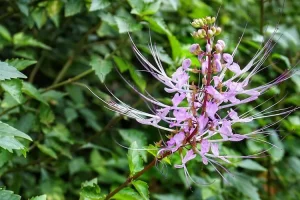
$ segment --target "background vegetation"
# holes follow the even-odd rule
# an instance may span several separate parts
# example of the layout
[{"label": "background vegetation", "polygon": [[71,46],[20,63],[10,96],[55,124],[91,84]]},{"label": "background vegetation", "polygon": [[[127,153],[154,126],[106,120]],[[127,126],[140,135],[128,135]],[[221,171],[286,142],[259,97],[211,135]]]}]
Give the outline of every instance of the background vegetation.
[{"label": "background vegetation", "polygon": [[[37,196],[34,200],[89,199],[100,199],[125,181],[130,173],[128,163],[132,162],[132,153],[125,149],[135,140],[137,147],[141,148],[155,143],[168,134],[115,114],[104,107],[99,100],[86,89],[73,83],[78,82],[86,84],[98,95],[107,100],[112,100],[106,87],[125,102],[141,109],[147,110],[145,104],[124,82],[114,68],[118,68],[126,79],[133,83],[143,92],[146,88],[149,93],[163,101],[170,101],[161,87],[148,74],[141,71],[142,67],[132,52],[131,45],[127,32],[131,32],[133,39],[140,49],[150,58],[150,53],[147,48],[150,38],[157,46],[164,66],[170,74],[180,65],[183,58],[191,56],[188,51],[188,46],[194,42],[190,34],[194,29],[189,25],[193,18],[215,16],[220,7],[218,23],[224,30],[221,36],[227,43],[226,51],[231,53],[247,25],[236,59],[241,66],[245,65],[257,51],[263,38],[267,38],[278,25],[281,36],[276,47],[264,66],[268,66],[251,84],[255,85],[265,83],[282,73],[286,69],[295,66],[300,56],[300,18],[299,13],[300,1],[292,0],[281,1],[277,0],[226,0],[222,1],[178,0],[116,0],[0,0],[0,121],[0,200],[27,199]],[[225,166],[236,176],[229,184],[223,181],[220,175],[211,167],[204,167],[202,163],[195,161],[189,167],[192,177],[199,182],[213,183],[207,186],[187,184],[182,170],[175,170],[172,165],[180,159],[174,155],[170,159],[171,164],[161,163],[145,174],[138,180],[113,197],[124,200],[139,199],[176,200],[210,199],[253,199],[300,199],[300,118],[298,110],[281,121],[280,126],[273,127],[273,131],[268,140],[281,148],[270,150],[264,158],[252,160],[234,160],[234,164]],[[259,110],[276,103],[274,110],[291,106],[300,106],[300,76],[296,75],[290,80],[274,88],[253,104],[243,105],[240,110],[245,111],[269,99]],[[247,155],[269,147],[264,144],[250,141],[222,147],[231,154]],[[252,131],[281,117],[277,117],[267,120],[259,120],[246,127],[235,127],[242,133]],[[153,155],[143,150],[137,160],[145,165],[153,159]]]}]

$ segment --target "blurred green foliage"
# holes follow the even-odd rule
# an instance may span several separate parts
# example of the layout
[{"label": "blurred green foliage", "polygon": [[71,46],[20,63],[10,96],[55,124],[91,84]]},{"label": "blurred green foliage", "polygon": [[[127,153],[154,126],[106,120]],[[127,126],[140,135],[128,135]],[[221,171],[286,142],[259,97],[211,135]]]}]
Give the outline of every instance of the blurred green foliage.
[{"label": "blurred green foliage", "polygon": [[[280,37],[274,50],[263,66],[269,66],[250,83],[254,85],[268,82],[288,68],[296,66],[300,56],[300,18],[299,14],[300,0],[286,0],[284,6],[282,1],[234,0],[199,1],[195,0],[120,0],[116,1],[102,0],[0,0],[0,107],[0,200],[20,199],[45,200],[77,199],[88,200],[101,199],[113,189],[126,181],[127,177],[142,169],[145,164],[153,159],[152,144],[169,134],[140,124],[105,109],[101,102],[89,90],[74,83],[79,82],[86,84],[98,95],[108,101],[112,100],[106,87],[125,102],[138,108],[147,110],[146,105],[124,82],[114,68],[118,68],[121,73],[141,91],[146,91],[163,101],[169,101],[161,86],[157,84],[149,74],[143,73],[141,65],[135,57],[130,47],[129,32],[137,46],[150,58],[150,53],[146,45],[151,41],[156,44],[160,57],[167,72],[171,73],[180,65],[183,58],[191,57],[195,66],[197,61],[188,52],[188,46],[194,42],[190,34],[194,30],[190,25],[192,18],[215,16],[219,10],[218,23],[224,30],[221,36],[227,44],[226,52],[232,52],[245,29],[236,59],[242,66],[246,64],[258,49],[263,38],[268,38],[275,28],[279,28]],[[175,170],[172,165],[179,162],[179,158],[175,156],[159,164],[112,198],[121,200],[144,199],[170,200],[197,199],[213,200],[222,199],[288,199],[300,199],[299,185],[300,181],[300,121],[299,110],[285,118],[275,117],[271,119],[257,121],[246,127],[235,127],[242,133],[252,131],[276,120],[282,120],[279,126],[273,127],[273,131],[268,140],[282,149],[272,148],[263,158],[252,160],[234,160],[233,164],[224,164],[235,177],[219,169],[230,182],[225,182],[212,166],[204,167],[202,163],[195,161],[188,168],[194,180],[200,183],[212,183],[208,185],[197,184],[187,185],[183,170]],[[275,109],[300,105],[300,76],[296,75],[290,80],[273,88],[255,103],[239,106],[240,111],[244,112],[267,100],[265,104],[253,110],[253,114],[273,104]],[[235,155],[249,155],[271,146],[250,140],[245,142],[223,146],[223,151]],[[128,150],[123,147],[142,148],[149,146],[147,151]]]}]

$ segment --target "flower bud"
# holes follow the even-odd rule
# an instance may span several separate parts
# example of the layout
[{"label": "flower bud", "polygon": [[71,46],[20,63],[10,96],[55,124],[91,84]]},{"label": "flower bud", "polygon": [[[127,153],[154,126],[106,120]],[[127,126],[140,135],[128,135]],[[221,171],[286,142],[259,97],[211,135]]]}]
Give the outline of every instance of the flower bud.
[{"label": "flower bud", "polygon": [[193,44],[189,47],[191,48],[189,49],[191,53],[195,55],[199,55],[201,52],[201,48],[199,44]]},{"label": "flower bud", "polygon": [[206,20],[208,24],[211,24],[211,19],[213,19],[209,16],[205,18],[207,19]]},{"label": "flower bud", "polygon": [[214,17],[211,18],[211,23],[214,23],[216,20],[216,18]]},{"label": "flower bud", "polygon": [[216,27],[214,26],[212,26],[211,29],[215,35],[216,32]]},{"label": "flower bud", "polygon": [[211,29],[207,31],[209,32],[207,32],[209,37],[212,37],[214,34],[212,30]]},{"label": "flower bud", "polygon": [[215,34],[218,35],[221,33],[222,29],[219,27],[217,27],[216,30]]}]

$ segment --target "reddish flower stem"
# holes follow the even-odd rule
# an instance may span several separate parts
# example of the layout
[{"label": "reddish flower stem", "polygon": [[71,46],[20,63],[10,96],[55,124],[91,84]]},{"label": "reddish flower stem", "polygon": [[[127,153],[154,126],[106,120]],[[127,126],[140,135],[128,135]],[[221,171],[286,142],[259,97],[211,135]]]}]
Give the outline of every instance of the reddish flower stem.
[{"label": "reddish flower stem", "polygon": [[[208,54],[208,69],[207,74],[206,85],[205,87],[209,86],[211,81],[212,67],[211,63],[212,55],[210,54]],[[201,114],[205,114],[204,113],[206,110],[206,106],[208,99],[208,94],[206,90],[204,92],[205,94],[203,100],[203,104]],[[190,141],[198,132],[198,128],[197,128],[186,138],[186,142],[190,142]],[[207,37],[207,42],[210,46],[211,44],[210,39],[211,38]]]},{"label": "reddish flower stem", "polygon": [[121,190],[127,186],[131,184],[131,182],[135,180],[145,173],[145,172],[149,170],[154,166],[156,162],[161,160],[165,158],[166,157],[172,153],[170,152],[165,152],[164,154],[157,158],[157,157],[152,160],[148,165],[144,167],[144,169],[138,172],[133,176],[128,178],[127,179],[125,182],[108,194],[105,198],[105,200],[109,200],[111,198]]}]

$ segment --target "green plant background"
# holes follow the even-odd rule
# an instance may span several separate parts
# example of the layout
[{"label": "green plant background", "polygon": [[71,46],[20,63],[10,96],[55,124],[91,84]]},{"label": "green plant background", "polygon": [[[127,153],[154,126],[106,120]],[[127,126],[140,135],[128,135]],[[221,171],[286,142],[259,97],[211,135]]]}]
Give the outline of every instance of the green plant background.
[{"label": "green plant background", "polygon": [[[178,0],[115,0],[0,0],[0,64],[1,70],[14,67],[27,76],[26,78],[15,70],[11,80],[6,79],[7,71],[1,72],[0,107],[0,185],[0,200],[27,199],[40,200],[81,199],[89,200],[102,198],[153,159],[153,155],[146,151],[128,151],[127,147],[143,148],[156,142],[165,137],[168,133],[139,124],[135,121],[111,112],[86,88],[74,83],[80,82],[89,86],[93,92],[108,101],[112,100],[106,87],[128,104],[140,109],[148,110],[144,102],[126,84],[114,68],[118,68],[124,77],[141,91],[147,91],[160,100],[168,102],[171,96],[148,74],[143,71],[132,50],[128,32],[142,52],[151,60],[150,52],[147,46],[150,40],[156,45],[165,70],[170,74],[180,65],[183,58],[192,57],[187,50],[194,41],[190,34],[194,30],[190,25],[191,19],[208,16],[215,16],[219,10],[217,22],[223,29],[221,37],[227,42],[226,52],[232,52],[244,30],[245,32],[235,59],[242,67],[250,60],[260,46],[262,39],[271,35],[274,29],[278,26],[281,37],[264,65],[269,67],[254,78],[250,84],[255,85],[266,83],[282,73],[287,69],[296,66],[300,56],[300,17],[299,13],[300,1],[294,0],[281,1],[277,0],[226,0],[222,1]],[[291,200],[300,199],[299,185],[300,181],[300,120],[299,111],[295,111],[285,118],[277,117],[255,121],[247,126],[235,126],[237,131],[244,133],[255,130],[276,120],[282,120],[280,124],[272,127],[273,133],[266,139],[281,149],[272,148],[263,158],[251,160],[235,159],[232,164],[224,164],[236,178],[219,169],[229,182],[225,182],[212,166],[205,166],[199,161],[192,161],[188,169],[194,180],[202,184],[188,184],[182,170],[174,169],[173,165],[179,162],[179,157],[175,155],[170,158],[171,165],[166,162],[159,163],[137,181],[114,196],[113,199],[127,200],[142,199],[173,200],[199,200],[236,199],[240,200],[279,199]],[[239,111],[244,112],[269,99],[266,103],[252,112],[254,113],[278,102],[273,109],[300,106],[300,76],[296,74],[293,78],[273,88],[255,103],[240,106]],[[269,147],[268,145],[250,140],[242,143],[224,144],[223,148],[226,154],[241,155],[249,155]],[[207,187],[204,183],[210,183]]]}]

